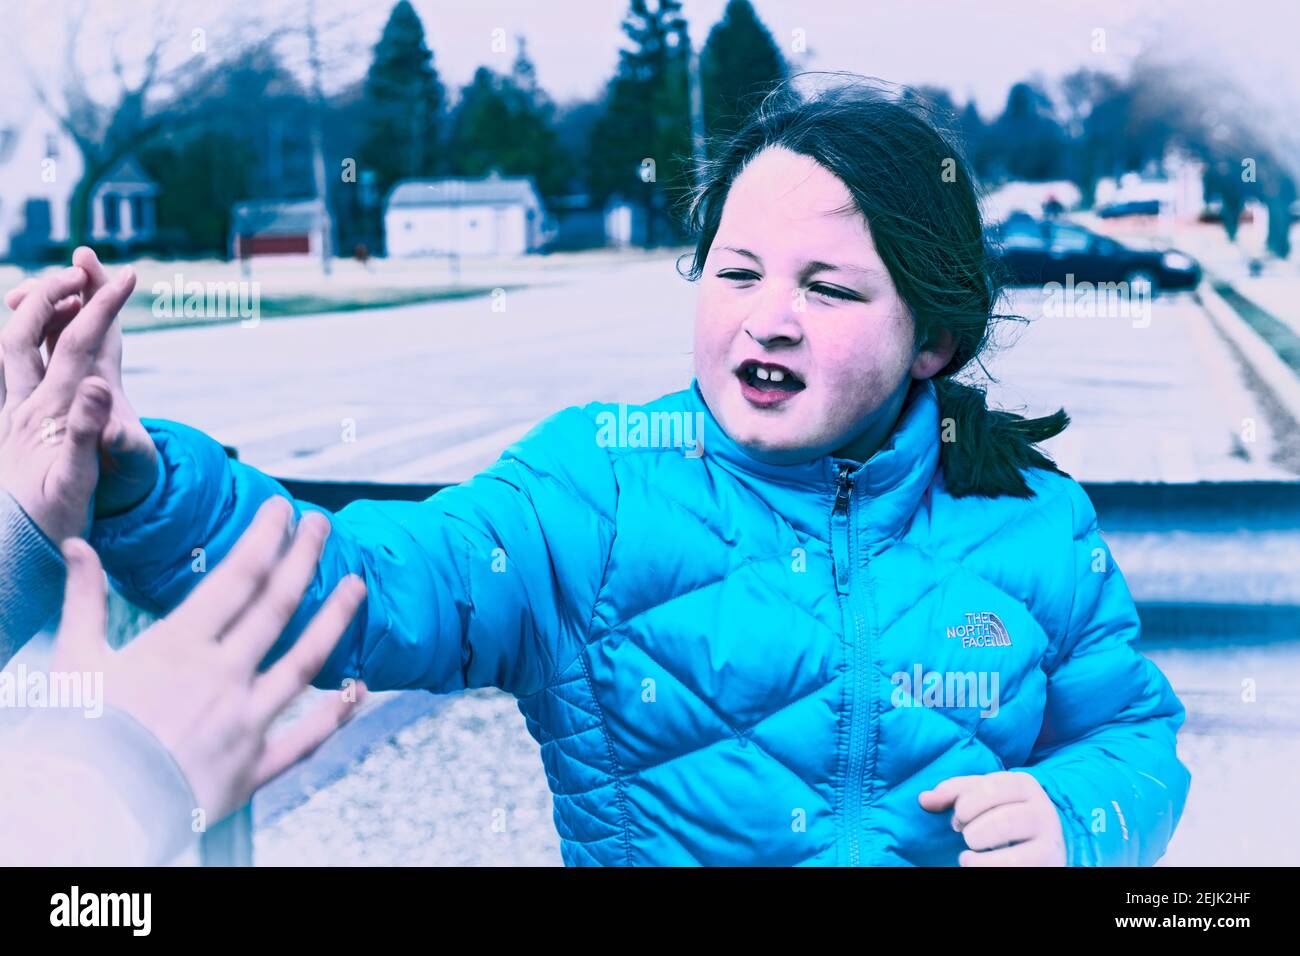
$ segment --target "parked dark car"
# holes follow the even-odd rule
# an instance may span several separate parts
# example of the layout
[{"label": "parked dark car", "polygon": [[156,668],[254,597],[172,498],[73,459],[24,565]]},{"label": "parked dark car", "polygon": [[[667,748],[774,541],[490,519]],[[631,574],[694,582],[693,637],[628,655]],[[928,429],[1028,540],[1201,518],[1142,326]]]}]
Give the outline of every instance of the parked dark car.
[{"label": "parked dark car", "polygon": [[1070,275],[1074,282],[1127,282],[1132,286],[1148,284],[1153,294],[1161,290],[1193,289],[1200,282],[1201,270],[1195,259],[1177,250],[1148,250],[1132,249],[1110,238],[1098,235],[1076,224],[1039,220],[1027,215],[1015,215],[987,232],[991,251],[1005,265],[1011,284],[1040,285],[1050,282],[1065,283]]},{"label": "parked dark car", "polygon": [[1102,206],[1097,211],[1097,215],[1102,219],[1132,216],[1154,216],[1160,213],[1160,203],[1156,200],[1143,200],[1114,203]]}]

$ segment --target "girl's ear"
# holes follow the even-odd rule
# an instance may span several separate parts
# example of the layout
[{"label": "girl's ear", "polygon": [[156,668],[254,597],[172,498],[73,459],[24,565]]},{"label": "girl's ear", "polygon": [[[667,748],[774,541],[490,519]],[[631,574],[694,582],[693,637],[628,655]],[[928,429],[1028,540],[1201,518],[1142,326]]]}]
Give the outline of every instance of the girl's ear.
[{"label": "girl's ear", "polygon": [[912,378],[922,380],[931,378],[947,365],[955,353],[957,346],[956,338],[949,329],[940,326],[933,328],[928,341],[917,354],[911,367]]}]

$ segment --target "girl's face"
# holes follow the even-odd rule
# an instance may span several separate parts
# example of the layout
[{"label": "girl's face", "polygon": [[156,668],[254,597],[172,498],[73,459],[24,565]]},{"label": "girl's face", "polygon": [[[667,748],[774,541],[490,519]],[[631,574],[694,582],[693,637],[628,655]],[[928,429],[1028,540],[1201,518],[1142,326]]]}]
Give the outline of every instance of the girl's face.
[{"label": "girl's face", "polygon": [[830,453],[865,461],[892,431],[912,378],[928,378],[944,366],[953,352],[916,350],[911,318],[873,244],[868,228],[843,182],[812,159],[782,147],[768,147],[756,155],[731,186],[701,277],[695,325],[696,376],[706,403],[728,435],[761,459],[777,463],[806,461]]}]

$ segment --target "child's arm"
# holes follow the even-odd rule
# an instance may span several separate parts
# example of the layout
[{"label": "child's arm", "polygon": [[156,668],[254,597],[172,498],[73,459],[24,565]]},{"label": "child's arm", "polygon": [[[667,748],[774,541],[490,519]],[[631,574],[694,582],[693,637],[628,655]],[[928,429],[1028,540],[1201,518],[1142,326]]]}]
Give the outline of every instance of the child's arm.
[{"label": "child's arm", "polygon": [[[497,686],[522,697],[542,687],[554,672],[556,649],[563,634],[585,633],[612,535],[614,480],[605,452],[596,445],[594,424],[582,411],[573,408],[546,420],[475,479],[419,502],[354,502],[331,516],[332,526],[316,576],[284,634],[263,665],[280,658],[333,587],[348,572],[360,575],[368,587],[367,599],[314,684],[337,688],[345,677],[361,677],[371,689],[416,688],[445,692],[468,687]],[[287,494],[278,482],[249,466],[229,460],[219,443],[193,429],[172,422],[145,420],[159,452],[159,479],[146,499],[125,514],[96,521],[90,539],[117,587],[132,601],[159,614],[171,610],[232,547],[264,499]],[[316,506],[294,501],[299,512]]]},{"label": "child's arm", "polygon": [[1176,754],[1176,734],[1184,719],[1184,708],[1159,668],[1131,645],[1139,637],[1140,625],[1134,601],[1099,531],[1095,510],[1082,489],[1071,481],[1071,499],[1074,503],[1075,593],[1066,631],[1044,663],[1049,679],[1043,727],[1023,770],[1036,778],[1060,812],[1069,865],[1153,865],[1163,854],[1181,816],[1190,784],[1190,775]]}]

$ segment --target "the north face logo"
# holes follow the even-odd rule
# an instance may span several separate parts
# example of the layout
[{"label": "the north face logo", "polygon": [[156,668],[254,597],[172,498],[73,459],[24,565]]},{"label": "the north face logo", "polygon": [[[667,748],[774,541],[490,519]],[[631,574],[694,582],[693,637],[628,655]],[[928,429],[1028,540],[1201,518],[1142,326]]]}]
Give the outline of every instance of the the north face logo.
[{"label": "the north face logo", "polygon": [[947,637],[960,639],[964,648],[971,647],[1006,646],[1013,644],[1009,633],[1001,620],[993,612],[975,612],[965,614],[965,623],[947,628]]}]

